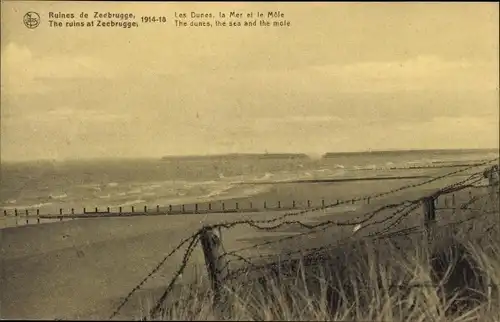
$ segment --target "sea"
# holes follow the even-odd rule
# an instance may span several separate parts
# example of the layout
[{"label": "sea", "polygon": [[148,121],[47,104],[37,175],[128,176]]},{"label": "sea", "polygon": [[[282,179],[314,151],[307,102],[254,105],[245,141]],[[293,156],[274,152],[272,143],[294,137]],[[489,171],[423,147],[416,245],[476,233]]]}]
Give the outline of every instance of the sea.
[{"label": "sea", "polygon": [[236,154],[209,156],[169,156],[153,159],[106,159],[51,161],[5,162],[1,163],[0,210],[10,211],[17,209],[39,209],[43,213],[53,212],[58,209],[106,207],[112,208],[148,205],[175,205],[254,196],[265,192],[273,186],[268,183],[277,183],[298,180],[316,180],[338,178],[360,178],[381,175],[403,175],[408,168],[433,166],[437,167],[471,163],[498,158],[498,150],[459,150],[381,151],[346,153],[328,153],[320,157],[315,157],[304,154]]}]

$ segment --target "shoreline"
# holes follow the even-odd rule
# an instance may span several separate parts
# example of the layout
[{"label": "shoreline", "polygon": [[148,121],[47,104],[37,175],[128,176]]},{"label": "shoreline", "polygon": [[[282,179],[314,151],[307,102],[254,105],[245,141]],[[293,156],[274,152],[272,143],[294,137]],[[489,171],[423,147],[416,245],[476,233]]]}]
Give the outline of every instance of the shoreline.
[{"label": "shoreline", "polygon": [[[440,165],[428,167],[411,166],[406,169],[359,169],[335,175],[321,175],[316,174],[304,177],[300,176],[286,180],[286,176],[281,180],[279,175],[275,178],[267,180],[263,177],[257,180],[221,180],[209,181],[206,192],[195,187],[200,184],[195,181],[186,183],[186,187],[171,188],[185,193],[174,195],[167,191],[151,191],[146,182],[137,182],[132,190],[137,190],[139,194],[130,194],[112,190],[106,190],[107,196],[80,194],[72,193],[70,188],[68,199],[56,198],[45,201],[41,199],[34,202],[27,200],[17,200],[19,206],[9,201],[0,208],[0,212],[14,213],[15,209],[22,212],[26,210],[34,212],[38,209],[43,214],[58,214],[61,208],[64,213],[69,214],[71,209],[81,213],[84,208],[88,210],[97,206],[101,212],[108,207],[113,208],[118,212],[118,208],[122,207],[124,213],[133,206],[137,209],[146,206],[150,208],[159,205],[164,208],[170,204],[174,206],[213,202],[235,199],[247,199],[255,195],[259,195],[261,190],[270,189],[266,186],[272,186],[288,184],[316,184],[333,183],[341,184],[353,182],[384,181],[418,180],[427,178],[438,172],[452,172],[454,168],[463,167],[463,164],[454,164],[444,166]],[[215,184],[212,189],[211,184]]]},{"label": "shoreline", "polygon": [[[268,210],[264,212],[236,214],[218,213],[209,215],[147,216],[112,218],[99,218],[91,220],[70,220],[44,225],[30,225],[20,228],[9,228],[0,230],[2,238],[1,260],[4,272],[0,282],[3,317],[48,319],[59,318],[106,318],[124,296],[162,260],[181,240],[195,232],[204,225],[245,219],[260,220],[268,219],[291,212]],[[273,196],[285,202],[303,194],[304,199],[314,196],[334,195],[340,199],[382,192],[398,188],[414,181],[410,180],[391,184],[383,182],[346,183],[342,185],[320,184],[280,185],[273,190],[261,195],[260,199],[267,199]],[[369,204],[359,203],[310,212],[288,218],[306,223],[316,223],[327,220],[349,220],[360,216],[381,205],[420,197],[446,185],[441,179],[436,183],[398,192],[374,200]],[[277,254],[292,250],[330,244],[352,232],[352,229],[333,227],[324,232],[318,231],[310,235],[265,247],[241,252],[245,256],[253,257],[268,254]],[[224,232],[224,244],[228,251],[238,249],[300,233],[304,230],[296,225],[270,232],[262,231],[243,225]],[[183,247],[161,269],[142,289],[124,309],[121,316],[132,318],[138,311],[138,299],[155,289],[161,290],[182,261]],[[201,247],[196,247],[186,273],[180,283],[188,283],[195,276],[189,272],[193,267],[201,267],[205,264]],[[408,225],[423,217],[418,214],[401,225]],[[79,289],[76,297],[74,289]],[[368,228],[368,232],[377,228]]]},{"label": "shoreline", "polygon": [[[120,213],[118,207],[109,208],[109,212],[101,209],[94,211],[87,208],[87,212],[83,212],[51,214],[41,213],[37,215],[32,213],[26,216],[24,209],[19,209],[17,218],[13,213],[0,217],[0,229],[10,227],[16,227],[16,221],[18,222],[17,226],[24,226],[27,218],[32,225],[40,218],[40,223],[56,222],[79,219],[148,216],[157,216],[202,215],[223,213],[228,214],[235,214],[277,211],[299,211],[334,205],[352,193],[345,194],[344,188],[355,189],[360,189],[359,184],[366,180],[362,179],[349,178],[347,179],[339,179],[315,181],[266,183],[262,183],[263,186],[269,186],[269,190],[252,195],[235,197],[231,196],[222,196],[208,200],[204,199],[197,202],[172,204],[168,206],[159,206],[151,208],[135,207],[133,212],[124,207]],[[404,180],[415,179],[426,179],[430,176],[409,176],[405,178],[384,178],[380,181],[390,180],[399,187]],[[379,181],[375,178],[369,178],[365,181]],[[340,198],[332,198],[332,191]],[[373,183],[370,183],[370,191],[373,191]],[[332,185],[339,182],[343,185]],[[387,188],[386,183],[382,187]]]},{"label": "shoreline", "polygon": [[[69,210],[52,214],[45,212],[37,216],[33,211],[27,217],[23,210],[18,210],[19,217],[15,217],[12,210],[7,216],[0,215],[0,229],[25,226],[26,218],[31,226],[40,218],[40,222],[45,224],[71,220],[119,217],[149,217],[164,216],[209,215],[221,213],[229,215],[274,211],[299,211],[321,207],[335,206],[340,201],[347,201],[353,198],[360,198],[397,189],[411,183],[417,185],[428,180],[433,176],[432,171],[427,171],[418,175],[394,177],[376,177],[327,179],[315,181],[307,180],[300,181],[256,184],[268,188],[255,194],[246,196],[228,196],[220,195],[216,198],[203,198],[197,202],[179,203],[170,205],[149,207],[144,212],[144,206],[138,206],[123,207],[122,212],[119,212],[119,207],[110,208],[109,212],[101,207],[95,211],[88,207],[86,213],[75,211],[73,215]],[[438,180],[433,183],[424,185],[428,188],[433,187],[436,189],[450,182],[458,181],[458,177],[466,177],[467,173]],[[380,200],[385,198],[371,198],[370,203],[380,204]],[[368,203],[368,201],[355,201],[355,205]],[[405,194],[403,189],[399,194]]]}]

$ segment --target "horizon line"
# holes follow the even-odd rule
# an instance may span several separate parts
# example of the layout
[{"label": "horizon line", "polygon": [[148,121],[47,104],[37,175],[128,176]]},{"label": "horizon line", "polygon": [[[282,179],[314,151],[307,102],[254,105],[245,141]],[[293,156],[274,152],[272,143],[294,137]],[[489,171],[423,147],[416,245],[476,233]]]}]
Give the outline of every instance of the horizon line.
[{"label": "horizon line", "polygon": [[304,156],[322,158],[328,155],[339,155],[352,154],[375,153],[400,152],[426,152],[437,151],[441,152],[448,151],[461,151],[465,152],[482,151],[496,151],[500,152],[500,147],[495,147],[493,148],[441,148],[419,149],[376,149],[352,151],[324,152],[323,153],[307,152],[236,152],[205,154],[177,154],[158,156],[149,156],[139,157],[127,156],[123,157],[115,156],[100,157],[62,158],[48,158],[26,159],[4,159],[0,158],[0,164],[4,162],[9,163],[38,162],[55,162],[78,161],[101,160],[158,160],[172,158],[208,157],[235,156],[255,156],[276,155],[274,156],[287,155]]}]

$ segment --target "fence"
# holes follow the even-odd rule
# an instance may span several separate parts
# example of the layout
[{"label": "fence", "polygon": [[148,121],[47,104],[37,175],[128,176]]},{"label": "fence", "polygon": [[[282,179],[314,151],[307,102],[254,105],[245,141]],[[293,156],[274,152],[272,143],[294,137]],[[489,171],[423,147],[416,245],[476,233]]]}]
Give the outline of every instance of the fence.
[{"label": "fence", "polygon": [[[101,208],[97,207],[90,209],[85,207],[79,212],[73,208],[69,209],[69,212],[60,207],[58,214],[41,214],[40,209],[13,209],[12,211],[4,210],[2,215],[14,217],[26,216],[30,218],[50,219],[71,218],[88,218],[101,217],[124,216],[157,215],[182,215],[197,214],[218,213],[259,212],[312,209],[320,205],[325,208],[327,200],[323,198],[320,201],[316,200],[292,200],[287,203],[279,200],[275,201],[264,201],[260,202],[248,201],[245,202],[228,200],[226,201],[186,204],[162,206],[158,205],[154,207],[143,206],[143,207],[132,206],[128,207],[111,207]],[[355,200],[351,201],[354,205]]]},{"label": "fence", "polygon": [[[42,213],[41,209],[25,208],[3,210],[3,217],[12,220],[12,226],[18,226],[32,224],[39,224],[44,222],[63,221],[71,219],[77,219],[109,217],[152,216],[205,214],[226,213],[247,213],[277,211],[291,211],[296,210],[309,212],[346,204],[370,204],[371,200],[386,195],[382,193],[371,196],[343,201],[324,198],[313,200],[225,200],[185,204],[144,206],[131,206],[127,207],[121,206],[70,208],[66,209],[60,208],[54,213]],[[312,180],[298,180],[289,182],[308,182],[312,183],[323,182],[342,182],[372,180],[382,180],[430,178],[426,176],[379,177],[334,179]],[[385,170],[437,169],[472,166],[469,164],[439,165],[426,166],[390,167]],[[447,177],[459,175],[462,171],[455,171]],[[481,162],[473,165],[481,166]]]},{"label": "fence", "polygon": [[[134,287],[111,314],[110,319],[116,317],[135,292],[139,290],[151,276],[157,273],[164,263],[183,247],[187,245],[181,262],[162,295],[151,309],[148,316],[155,316],[160,313],[164,302],[172,291],[175,284],[187,266],[194,249],[200,243],[204,254],[207,271],[214,294],[214,309],[218,309],[224,297],[224,284],[241,275],[265,269],[272,269],[299,256],[303,258],[313,258],[323,253],[339,247],[354,240],[378,240],[415,235],[422,236],[425,244],[432,246],[437,237],[436,232],[440,227],[454,228],[472,222],[484,221],[486,217],[491,219],[493,214],[498,214],[498,179],[493,179],[492,172],[498,177],[498,166],[494,166],[485,171],[483,169],[499,159],[495,159],[463,167],[458,170],[426,180],[417,184],[408,185],[389,191],[368,196],[338,201],[334,203],[287,213],[268,220],[241,220],[205,226],[192,235],[184,239],[168,254],[157,265],[145,278]],[[365,202],[401,191],[426,185],[476,168],[482,168],[464,179],[419,198],[381,206],[353,218],[348,216],[343,221],[340,215],[337,220],[326,220],[315,223],[289,219],[303,214],[351,203]],[[227,252],[222,242],[223,231],[239,226],[247,226],[260,231],[276,232],[290,227],[301,228],[301,232],[247,247]],[[324,241],[335,236],[335,242],[323,244],[308,248],[298,247],[301,243],[300,239],[325,234]],[[267,246],[280,244],[296,240],[296,245],[290,246],[288,250],[282,250],[277,254],[266,254],[261,249]],[[259,256],[247,257],[240,255],[251,249],[258,249]],[[498,227],[500,217],[496,217],[494,224],[484,230],[486,232]],[[474,208],[480,201],[484,202],[480,208]],[[423,216],[414,215],[421,208]],[[484,185],[485,178],[490,181]],[[443,215],[449,210],[449,216]],[[280,261],[275,261],[278,254]],[[437,216],[438,211],[444,214]],[[467,200],[460,204],[459,200]],[[492,206],[487,210],[486,205]]]},{"label": "fence", "polygon": [[[187,204],[163,206],[158,205],[154,207],[145,206],[141,207],[131,206],[127,209],[124,207],[107,207],[104,209],[96,207],[91,209],[83,207],[80,213],[74,208],[67,210],[60,208],[57,214],[45,214],[41,213],[40,209],[14,209],[11,211],[4,210],[3,213],[4,218],[11,219],[13,225],[17,226],[33,224],[40,224],[45,222],[62,221],[73,219],[100,218],[107,217],[159,216],[172,215],[190,215],[213,214],[225,213],[229,214],[300,210],[313,210],[320,206],[324,208],[328,201],[325,199],[318,200],[293,200],[288,202],[280,201],[264,201],[260,202],[250,201],[243,202],[239,201],[227,201]],[[359,201],[352,200],[350,204],[359,204]],[[368,199],[363,203],[370,204],[370,200]],[[334,202],[339,204],[340,200]]]}]

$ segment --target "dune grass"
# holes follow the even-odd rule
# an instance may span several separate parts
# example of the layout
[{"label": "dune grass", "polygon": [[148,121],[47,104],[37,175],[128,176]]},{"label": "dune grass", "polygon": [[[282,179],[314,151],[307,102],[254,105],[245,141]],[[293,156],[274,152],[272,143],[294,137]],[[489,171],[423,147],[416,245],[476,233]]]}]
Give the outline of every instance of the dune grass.
[{"label": "dune grass", "polygon": [[[493,230],[479,232],[474,239],[469,228],[466,235],[463,228],[451,230],[444,228],[440,231],[440,238],[430,249],[420,235],[377,240],[357,241],[324,253],[300,258],[279,264],[279,269],[250,271],[226,282],[224,303],[215,309],[212,305],[213,297],[206,280],[201,277],[196,283],[183,286],[165,305],[160,315],[147,318],[154,320],[250,320],[266,321],[271,320],[291,321],[308,320],[328,321],[335,320],[380,321],[500,321],[500,299],[498,289],[500,282],[500,238],[498,224]],[[151,306],[144,304],[144,310]],[[485,228],[480,225],[475,230]]]}]

